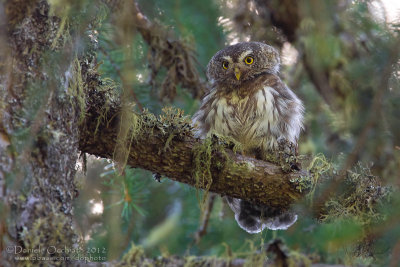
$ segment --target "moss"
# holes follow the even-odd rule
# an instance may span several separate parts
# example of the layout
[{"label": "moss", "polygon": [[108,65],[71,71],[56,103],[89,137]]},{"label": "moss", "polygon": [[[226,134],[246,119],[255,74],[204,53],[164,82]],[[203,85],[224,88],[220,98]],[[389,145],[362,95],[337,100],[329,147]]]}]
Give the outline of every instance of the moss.
[{"label": "moss", "polygon": [[348,222],[360,231],[354,235],[352,242],[343,249],[348,258],[348,262],[354,263],[356,260],[369,259],[372,252],[372,244],[373,240],[368,236],[369,229],[374,225],[381,223],[385,220],[385,215],[380,208],[385,205],[390,201],[392,193],[391,187],[380,185],[380,179],[372,174],[370,169],[360,163],[351,170],[347,170],[345,174],[341,174],[321,155],[317,155],[311,162],[309,169],[314,178],[313,182],[314,186],[309,195],[311,205],[317,182],[320,184],[321,179],[334,187],[334,192],[331,192],[323,186],[319,186],[324,194],[324,195],[332,193],[325,201],[319,213],[319,220],[326,225],[330,223],[337,227],[338,223],[343,222]]},{"label": "moss", "polygon": [[133,140],[136,140],[137,138],[143,130],[143,121],[141,117],[137,114],[133,112],[133,106],[125,105],[127,106],[122,107],[120,114],[120,120],[118,133],[116,143],[113,154],[113,158],[117,165],[116,164],[119,174],[121,175],[126,165],[132,145]]},{"label": "moss", "polygon": [[[59,41],[62,39],[59,39],[65,35],[65,29],[68,24],[67,22],[68,20],[68,14],[70,9],[70,5],[68,3],[67,5],[63,7],[62,12],[59,17],[61,18],[59,26],[52,43],[51,45],[51,49],[55,49],[58,45]],[[54,9],[53,10],[53,6],[51,6],[50,9],[50,15]],[[65,2],[62,3],[65,5]]]},{"label": "moss", "polygon": [[112,103],[115,102],[119,101],[118,97],[116,94],[117,90],[118,92],[118,86],[117,84],[114,80],[107,78],[100,80],[98,86],[96,83],[95,88],[91,88],[90,90],[100,90],[100,91],[105,93],[105,96],[103,104],[99,109],[99,113],[96,119],[96,124],[95,131],[94,135],[96,135],[98,131],[100,126],[105,123],[107,128],[109,124],[109,121],[105,121],[110,117],[108,116]]},{"label": "moss", "polygon": [[287,173],[292,171],[294,167],[298,165],[299,160],[301,159],[300,157],[296,155],[296,146],[292,143],[288,141],[285,139],[280,139],[276,142],[278,142],[278,148],[275,150],[270,150],[263,153],[262,154],[262,158],[265,160],[275,164],[280,165],[282,170]]},{"label": "moss", "polygon": [[317,154],[312,160],[309,165],[307,169],[309,171],[310,175],[308,179],[311,183],[311,189],[307,197],[309,201],[311,206],[312,206],[316,188],[321,176],[326,174],[332,172],[333,168],[332,164],[328,162],[324,155],[322,154]]},{"label": "moss", "polygon": [[309,178],[312,179],[312,188],[308,196],[312,205],[312,200],[314,196],[317,184],[319,184],[322,177],[324,181],[337,183],[339,187],[336,191],[335,196],[327,200],[324,205],[324,211],[320,219],[325,222],[330,222],[338,219],[349,218],[355,220],[363,225],[367,225],[380,220],[384,219],[382,214],[378,210],[378,206],[383,202],[388,201],[391,193],[391,188],[381,186],[379,178],[373,175],[368,167],[364,166],[360,163],[352,170],[348,170],[344,176],[339,176],[337,171],[333,166],[322,154],[318,154],[312,160],[308,168],[311,175]]},{"label": "moss", "polygon": [[110,109],[110,105],[105,105],[103,109],[102,109],[100,114],[99,115],[96,120],[96,125],[94,133],[94,135],[97,135],[99,128],[99,126],[105,122],[108,117],[108,114]]},{"label": "moss", "polygon": [[[260,247],[255,245],[253,240],[245,240],[249,245],[249,251],[247,252],[232,253],[229,247],[226,248],[229,250],[227,257],[203,256],[187,256],[182,258],[174,256],[159,257],[155,259],[146,258],[145,252],[142,247],[132,244],[130,250],[125,254],[120,262],[115,266],[182,266],[189,267],[212,266],[230,266],[236,260],[240,260],[236,263],[245,266],[243,267],[258,266],[263,266],[267,263],[273,266],[304,266],[306,267],[311,266],[311,261],[309,257],[296,251],[289,250],[282,240],[278,239],[274,239],[265,246],[265,248],[260,251]],[[269,256],[271,253],[271,259]]]},{"label": "moss", "polygon": [[307,192],[311,190],[312,192],[312,189],[315,190],[315,185],[316,187],[314,176],[312,175],[308,175],[304,176],[301,176],[291,179],[290,182],[296,184],[296,189],[300,192]]},{"label": "moss", "polygon": [[[121,108],[119,128],[117,139],[117,144],[114,150],[113,158],[118,164],[118,169],[122,170],[125,168],[133,142],[137,141],[139,137],[144,136],[153,135],[154,129],[155,128],[159,130],[161,134],[160,138],[165,138],[167,135],[163,149],[158,152],[160,153],[169,149],[170,145],[174,138],[181,138],[192,135],[192,128],[190,118],[189,116],[185,116],[182,110],[170,107],[163,108],[163,112],[158,118],[154,115],[145,110],[140,114],[134,112],[134,106],[130,104],[127,104]],[[108,112],[105,109],[104,112]]]},{"label": "moss", "polygon": [[[196,192],[199,200],[199,204],[202,211],[204,211],[207,197],[208,197],[208,193],[212,183],[211,165],[212,153],[213,148],[212,147],[212,142],[211,138],[207,138],[201,143],[195,146],[193,150],[194,164],[193,176],[196,181]],[[199,197],[199,188],[205,188],[204,193],[202,198]]]},{"label": "moss", "polygon": [[264,266],[264,262],[266,261],[267,257],[268,256],[264,253],[254,253],[250,254],[246,259],[246,261],[243,266],[246,267],[260,266]]},{"label": "moss", "polygon": [[184,115],[184,111],[178,108],[169,107],[165,107],[162,109],[162,113],[159,118],[159,122],[161,123],[160,131],[161,129],[163,133],[168,134],[168,137],[165,143],[163,150],[165,151],[169,148],[170,144],[174,137],[182,138],[184,136],[192,135],[191,131],[192,129],[190,117]]},{"label": "moss", "polygon": [[155,259],[146,258],[145,252],[143,248],[132,243],[131,247],[127,253],[122,257],[122,260],[115,266],[135,266],[139,267],[164,266],[168,265],[169,266],[182,265],[186,267],[207,266],[225,266],[221,260],[222,264],[220,263],[220,259],[211,256],[211,257],[204,256],[202,257],[191,256],[187,256],[183,258],[173,257],[159,257]]},{"label": "moss", "polygon": [[[81,64],[77,57],[75,57],[72,67],[72,76],[70,80],[69,81],[68,94],[72,97],[70,101],[76,101],[80,114],[79,117],[79,123],[80,125],[83,121],[85,117],[86,104],[85,97],[85,93],[84,89],[85,85],[82,78],[82,71]],[[75,103],[71,103],[72,105]]]},{"label": "moss", "polygon": [[[59,211],[59,209],[51,204],[49,212],[48,207],[44,207],[38,204],[33,212],[36,213],[29,216],[39,217],[34,220],[31,229],[24,228],[21,234],[21,240],[23,240],[23,248],[26,249],[24,255],[29,260],[23,261],[23,266],[36,266],[39,264],[43,264],[44,260],[39,260],[38,257],[46,257],[46,265],[58,266],[66,264],[66,260],[61,261],[55,257],[67,258],[68,257],[77,256],[77,250],[72,246],[77,238],[73,233],[70,227],[71,223],[69,218]],[[46,216],[38,216],[44,212],[46,213],[51,212]],[[53,253],[55,249],[59,249],[57,252]],[[36,201],[35,199],[30,201]]]},{"label": "moss", "polygon": [[5,5],[5,13],[7,17],[7,21],[9,25],[14,26],[23,20],[24,18],[29,17],[34,10],[38,0],[16,0],[12,1],[6,1],[4,5]]},{"label": "moss", "polygon": [[145,264],[145,256],[144,249],[141,247],[137,246],[133,243],[132,242],[131,247],[127,253],[123,256],[121,262],[117,265],[115,266],[153,266],[151,263]]},{"label": "moss", "polygon": [[287,259],[288,267],[302,266],[306,267],[310,267],[312,264],[311,260],[305,255],[300,253],[296,251],[292,251],[290,254],[288,261]]},{"label": "moss", "polygon": [[307,256],[303,254],[298,252],[299,251],[293,251],[293,250],[289,252],[289,258],[287,259],[287,263],[288,267],[292,267],[301,266],[308,267],[312,266],[312,262]]},{"label": "moss", "polygon": [[[227,168],[234,169],[248,169],[252,167],[247,164],[236,164],[231,160],[226,151],[227,148],[232,149],[234,153],[239,151],[243,152],[243,146],[233,138],[214,134],[206,139],[194,146],[193,151],[193,163],[194,161],[193,176],[196,181],[195,187],[197,188],[197,195],[202,213],[204,210],[204,206],[206,203],[207,197],[213,181],[211,169],[211,162],[219,169]],[[204,192],[202,198],[199,197],[199,188],[203,188]],[[222,158],[218,159],[212,157],[213,154],[218,154],[222,155]]]},{"label": "moss", "polygon": [[239,153],[244,154],[244,148],[242,144],[232,137],[228,136],[225,136],[217,134],[213,134],[212,138],[214,143],[220,146],[220,148],[219,150],[224,153],[226,148],[232,149],[231,150],[235,153]]},{"label": "moss", "polygon": [[359,163],[353,170],[349,170],[335,197],[328,200],[325,204],[326,214],[322,219],[323,221],[328,222],[335,220],[338,218],[349,218],[357,222],[362,225],[369,225],[376,223],[385,219],[383,214],[379,210],[379,206],[389,201],[392,193],[391,187],[385,187],[380,184],[380,179],[372,174],[369,168]]},{"label": "moss", "polygon": [[220,264],[218,264],[218,260],[216,257],[208,256],[199,257],[193,256],[188,256],[184,258],[185,262],[184,263],[184,267],[191,267],[210,266],[220,266]]}]

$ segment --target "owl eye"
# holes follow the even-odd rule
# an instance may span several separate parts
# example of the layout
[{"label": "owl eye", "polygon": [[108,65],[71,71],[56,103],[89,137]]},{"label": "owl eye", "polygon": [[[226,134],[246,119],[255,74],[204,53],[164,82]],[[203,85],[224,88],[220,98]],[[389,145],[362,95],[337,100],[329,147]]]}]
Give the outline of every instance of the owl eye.
[{"label": "owl eye", "polygon": [[249,56],[247,56],[244,61],[247,65],[251,65],[254,61],[253,57]]},{"label": "owl eye", "polygon": [[229,62],[225,61],[222,63],[222,67],[225,69],[228,69],[229,65]]}]

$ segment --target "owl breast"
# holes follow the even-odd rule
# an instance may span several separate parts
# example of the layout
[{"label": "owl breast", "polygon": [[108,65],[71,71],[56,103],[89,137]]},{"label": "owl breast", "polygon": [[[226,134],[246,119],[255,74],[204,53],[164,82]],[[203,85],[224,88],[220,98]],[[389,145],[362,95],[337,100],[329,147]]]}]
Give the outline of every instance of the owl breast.
[{"label": "owl breast", "polygon": [[277,140],[282,137],[288,141],[296,145],[302,127],[303,113],[304,108],[299,98],[275,75],[268,74],[262,76],[250,83],[245,87],[235,90],[231,90],[220,85],[216,85],[203,100],[200,108],[193,117],[197,137],[204,138],[213,134],[217,134],[231,137],[242,144],[245,153],[255,149],[264,151],[277,149],[278,144]]},{"label": "owl breast", "polygon": [[277,138],[282,134],[279,128],[279,120],[280,112],[277,106],[279,100],[277,99],[278,93],[271,87],[265,86],[253,93],[245,96],[239,96],[236,90],[228,94],[219,94],[215,91],[210,93],[208,104],[206,103],[207,108],[203,109],[204,114],[199,114],[193,118],[203,117],[206,131],[200,135],[207,136],[213,134],[218,134],[232,137],[243,145],[244,150],[250,150],[254,148],[261,147],[267,149],[271,149],[275,147]]}]

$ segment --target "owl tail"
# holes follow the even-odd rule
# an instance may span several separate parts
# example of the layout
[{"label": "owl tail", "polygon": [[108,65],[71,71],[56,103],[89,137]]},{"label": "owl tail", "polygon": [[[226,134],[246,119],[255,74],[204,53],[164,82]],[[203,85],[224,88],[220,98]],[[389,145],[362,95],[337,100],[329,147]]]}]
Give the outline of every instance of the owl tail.
[{"label": "owl tail", "polygon": [[297,221],[297,215],[289,211],[282,213],[280,210],[266,206],[254,204],[240,199],[229,197],[225,197],[230,207],[235,213],[235,218],[240,227],[249,233],[259,233],[265,228],[273,230],[285,230]]}]

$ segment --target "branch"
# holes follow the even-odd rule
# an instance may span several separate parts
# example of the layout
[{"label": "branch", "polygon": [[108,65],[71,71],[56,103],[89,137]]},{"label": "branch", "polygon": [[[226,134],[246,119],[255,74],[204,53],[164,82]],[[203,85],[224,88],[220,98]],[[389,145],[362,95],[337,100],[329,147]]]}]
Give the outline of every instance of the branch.
[{"label": "branch", "polygon": [[[144,250],[140,246],[132,245],[128,252],[124,255],[120,261],[106,262],[92,262],[86,263],[83,265],[92,267],[103,266],[153,266],[157,267],[166,266],[175,266],[179,267],[188,266],[193,266],[198,267],[202,266],[225,267],[264,266],[264,267],[285,266],[299,267],[303,266],[320,267],[344,267],[344,265],[332,265],[312,262],[309,256],[301,253],[289,250],[281,240],[275,239],[270,242],[262,249],[253,252],[245,258],[225,257],[210,257],[204,256],[198,257],[188,256],[190,257],[170,256],[162,256],[155,258],[157,259],[147,257]],[[81,266],[82,262],[74,262],[73,266]]]},{"label": "branch", "polygon": [[[272,163],[259,160],[236,153],[220,144],[220,140],[200,140],[192,137],[192,128],[188,119],[180,114],[174,114],[169,111],[159,118],[147,112],[141,114],[121,112],[123,110],[116,101],[110,103],[110,98],[105,91],[93,90],[88,97],[86,118],[82,126],[79,146],[81,151],[105,158],[115,159],[113,155],[126,155],[116,160],[132,167],[138,167],[168,177],[173,180],[220,194],[234,197],[283,209],[287,209],[289,205],[301,199],[307,191],[300,186],[304,179],[311,179],[307,172],[303,170],[290,172],[284,172],[281,167]],[[129,133],[121,139],[121,132]]]},{"label": "branch", "polygon": [[164,26],[147,18],[141,11],[136,1],[132,1],[133,17],[136,28],[150,48],[148,56],[149,58],[150,77],[149,81],[155,86],[155,78],[161,69],[164,68],[167,70],[167,74],[162,83],[159,94],[160,99],[167,99],[173,100],[176,95],[176,86],[180,85],[188,90],[192,94],[193,98],[200,98],[209,90],[207,85],[200,76],[195,65],[197,61],[195,57],[195,52],[193,48],[193,44],[184,41],[174,36],[170,30]]},{"label": "branch", "polygon": [[217,195],[213,194],[208,197],[206,209],[202,213],[202,221],[199,228],[196,232],[194,236],[194,241],[198,244],[201,240],[202,237],[207,234],[207,229],[210,217],[213,209],[216,196]]}]

